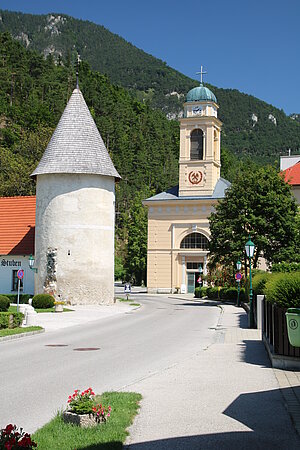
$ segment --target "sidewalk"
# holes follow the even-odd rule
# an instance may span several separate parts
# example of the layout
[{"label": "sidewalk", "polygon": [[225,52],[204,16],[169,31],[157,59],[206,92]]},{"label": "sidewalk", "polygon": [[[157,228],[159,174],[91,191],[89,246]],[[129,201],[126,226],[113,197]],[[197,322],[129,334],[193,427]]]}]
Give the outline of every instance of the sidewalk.
[{"label": "sidewalk", "polygon": [[[222,305],[222,312],[216,329],[215,342],[203,351],[200,351],[191,358],[165,370],[130,387],[130,389],[141,393],[143,397],[140,412],[130,430],[130,435],[127,441],[127,450],[159,450],[228,449],[296,450],[300,448],[300,439],[294,428],[299,429],[300,399],[300,373],[276,370],[272,369],[258,331],[247,329],[247,314],[240,308],[229,305]],[[295,428],[286,408],[285,403],[295,423]]]},{"label": "sidewalk", "polygon": [[125,303],[120,303],[118,302],[111,305],[78,305],[68,307],[74,311],[59,313],[41,313],[37,314],[36,325],[44,328],[46,332],[58,330],[64,328],[94,321],[114,315],[121,314],[131,311],[133,307]]}]

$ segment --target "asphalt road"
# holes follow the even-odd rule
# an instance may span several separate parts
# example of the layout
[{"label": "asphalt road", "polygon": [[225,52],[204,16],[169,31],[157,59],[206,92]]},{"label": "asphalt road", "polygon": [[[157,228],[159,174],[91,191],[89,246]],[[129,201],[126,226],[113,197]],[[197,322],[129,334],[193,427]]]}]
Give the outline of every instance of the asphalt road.
[{"label": "asphalt road", "polygon": [[[141,295],[137,296],[142,307],[134,311],[93,322],[18,340],[0,343],[0,366],[1,370],[0,395],[0,428],[9,423],[15,423],[31,433],[51,419],[59,409],[65,408],[68,395],[76,389],[91,387],[98,393],[108,390],[124,390],[168,369],[206,348],[213,342],[217,335],[215,330],[220,314],[220,309],[216,306],[199,305],[193,302],[159,296],[153,297]],[[99,348],[99,350],[80,351],[76,348]],[[50,347],[54,344],[66,345],[61,347]]]}]

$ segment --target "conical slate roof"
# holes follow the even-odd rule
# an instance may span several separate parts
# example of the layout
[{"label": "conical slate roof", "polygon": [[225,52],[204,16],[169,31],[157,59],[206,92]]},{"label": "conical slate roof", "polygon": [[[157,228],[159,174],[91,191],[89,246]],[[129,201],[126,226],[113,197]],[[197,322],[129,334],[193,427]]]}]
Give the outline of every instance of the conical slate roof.
[{"label": "conical slate roof", "polygon": [[83,96],[78,87],[73,92],[57,126],[47,147],[37,167],[31,176],[45,174],[62,173],[85,174],[96,174],[114,177],[118,179],[121,178],[114,166],[94,121],[87,106]]}]

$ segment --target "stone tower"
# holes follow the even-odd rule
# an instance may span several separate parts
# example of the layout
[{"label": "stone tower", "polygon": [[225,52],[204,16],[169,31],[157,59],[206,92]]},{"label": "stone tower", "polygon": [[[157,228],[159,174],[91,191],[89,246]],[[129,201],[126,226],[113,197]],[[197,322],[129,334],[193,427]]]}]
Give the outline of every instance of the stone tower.
[{"label": "stone tower", "polygon": [[215,95],[205,86],[201,85],[189,91],[184,106],[184,116],[180,121],[180,148],[179,171],[179,196],[202,196],[206,195],[211,196],[220,177],[220,136],[222,123],[217,117],[217,111],[218,107]]},{"label": "stone tower", "polygon": [[35,293],[49,292],[59,299],[75,304],[112,303],[114,296],[114,232],[115,202],[115,183],[120,177],[113,164],[81,92],[78,87],[73,92],[39,164],[31,176],[36,177],[36,225],[35,254],[37,271],[35,283]]}]

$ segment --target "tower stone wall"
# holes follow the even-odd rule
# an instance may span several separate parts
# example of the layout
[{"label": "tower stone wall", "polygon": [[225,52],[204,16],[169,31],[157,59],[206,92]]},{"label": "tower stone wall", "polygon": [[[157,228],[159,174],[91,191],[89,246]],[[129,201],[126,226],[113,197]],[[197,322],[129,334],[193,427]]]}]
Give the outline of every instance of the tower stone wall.
[{"label": "tower stone wall", "polygon": [[38,268],[35,288],[36,292],[49,292],[59,299],[75,304],[112,303],[114,296],[114,202],[115,197],[114,188],[114,178],[99,175],[75,174],[45,174],[37,176],[37,186],[36,201],[37,205],[36,220],[36,264]]}]

